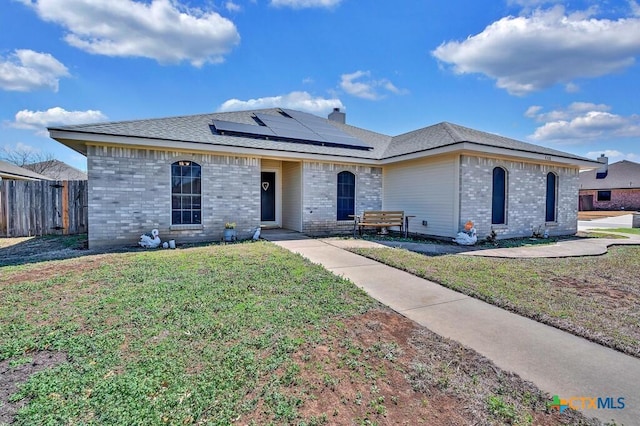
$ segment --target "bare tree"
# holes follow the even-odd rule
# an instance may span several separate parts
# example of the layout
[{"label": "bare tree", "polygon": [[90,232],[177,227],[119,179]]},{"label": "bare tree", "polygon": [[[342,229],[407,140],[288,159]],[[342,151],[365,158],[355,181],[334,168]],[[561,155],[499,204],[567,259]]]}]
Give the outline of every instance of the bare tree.
[{"label": "bare tree", "polygon": [[0,151],[0,159],[18,166],[26,168],[40,174],[46,174],[45,172],[54,168],[56,164],[56,160],[54,155],[50,153],[42,153],[19,147],[15,149],[11,149],[7,147],[3,147]]}]

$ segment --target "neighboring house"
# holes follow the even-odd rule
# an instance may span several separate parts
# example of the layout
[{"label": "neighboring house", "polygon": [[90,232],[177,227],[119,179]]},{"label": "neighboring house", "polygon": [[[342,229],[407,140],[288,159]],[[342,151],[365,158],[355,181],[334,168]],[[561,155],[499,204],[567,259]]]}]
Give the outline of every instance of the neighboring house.
[{"label": "neighboring house", "polygon": [[30,170],[37,172],[54,180],[62,181],[67,180],[87,180],[87,173],[86,173],[63,162],[55,159],[26,165],[24,167]]},{"label": "neighboring house", "polygon": [[608,158],[603,155],[598,160],[601,164],[599,169],[581,172],[579,176],[579,202],[580,210],[623,210],[640,211],[640,164],[625,160],[608,165]]},{"label": "neighboring house", "polygon": [[3,161],[0,160],[0,178],[10,180],[51,180],[50,178],[41,174],[37,173],[25,168],[14,165],[14,164]]},{"label": "neighboring house", "polygon": [[551,235],[572,234],[577,231],[578,170],[597,167],[597,161],[444,122],[394,137],[345,124],[345,114],[336,109],[326,119],[285,108],[200,115],[50,128],[50,137],[87,156],[89,183],[89,245],[93,247],[135,243],[141,233],[157,227],[163,240],[174,239],[180,242],[220,240],[225,222],[237,222],[238,237],[250,237],[258,225],[280,227],[315,235],[348,232],[353,228],[352,215],[368,210],[401,210],[412,217],[409,232],[451,238],[470,220],[474,222],[481,239],[494,230],[500,238],[531,235],[532,229],[547,229]]}]

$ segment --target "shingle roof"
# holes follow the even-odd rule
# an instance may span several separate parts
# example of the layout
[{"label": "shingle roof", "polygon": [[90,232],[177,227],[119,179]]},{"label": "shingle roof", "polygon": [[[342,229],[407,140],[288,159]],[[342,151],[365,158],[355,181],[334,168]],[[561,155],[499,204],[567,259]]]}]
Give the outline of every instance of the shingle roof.
[{"label": "shingle roof", "polygon": [[487,146],[540,154],[590,161],[591,160],[564,152],[524,142],[494,134],[480,131],[447,122],[437,124],[394,137],[392,142],[384,154],[384,159],[414,152],[419,152],[464,142]]},{"label": "shingle roof", "polygon": [[25,180],[52,180],[46,176],[37,173],[22,167],[17,166],[13,164],[0,160],[0,177],[8,179]]},{"label": "shingle roof", "polygon": [[266,109],[247,111],[204,114],[198,115],[94,124],[67,126],[49,129],[95,134],[148,138],[179,142],[190,142],[232,147],[239,147],[316,154],[321,154],[372,159],[377,159],[377,153],[383,151],[391,138],[385,135],[334,122],[330,123],[348,133],[364,140],[374,147],[369,151],[279,141],[237,136],[220,135],[213,132],[210,127],[214,120],[230,121],[239,123],[257,125],[251,116],[257,112],[274,115],[278,114],[279,109]]},{"label": "shingle roof", "polygon": [[221,146],[251,148],[313,154],[318,154],[380,160],[418,152],[425,152],[433,149],[467,142],[479,145],[554,156],[590,162],[591,160],[571,154],[527,143],[445,122],[393,137],[349,125],[327,120],[332,125],[372,146],[372,150],[363,150],[270,140],[261,139],[247,136],[220,135],[210,129],[214,119],[252,125],[258,125],[252,117],[257,113],[277,115],[281,110],[274,108],[259,110],[215,113],[187,116],[59,127],[48,129],[83,133],[157,139],[169,141],[202,143]]},{"label": "shingle roof", "polygon": [[55,180],[88,180],[87,173],[71,166],[59,160],[54,159],[27,165],[24,167],[32,171],[39,170],[43,176],[44,175]]},{"label": "shingle roof", "polygon": [[596,179],[596,170],[581,172],[579,176],[580,189],[595,189],[600,190],[634,188],[640,188],[640,164],[626,160],[623,160],[609,165],[606,177],[602,179]]}]

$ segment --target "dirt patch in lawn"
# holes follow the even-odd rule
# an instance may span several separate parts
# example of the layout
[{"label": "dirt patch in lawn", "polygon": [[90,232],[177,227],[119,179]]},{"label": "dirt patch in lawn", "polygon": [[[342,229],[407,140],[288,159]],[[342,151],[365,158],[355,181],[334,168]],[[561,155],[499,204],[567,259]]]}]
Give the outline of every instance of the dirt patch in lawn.
[{"label": "dirt patch in lawn", "polygon": [[19,238],[0,238],[0,266],[15,265],[52,260],[71,258],[92,254],[88,249],[87,237],[85,233],[80,235],[56,236],[52,235],[48,236]]},{"label": "dirt patch in lawn", "polygon": [[[566,411],[562,414],[547,407],[552,398],[516,375],[501,370],[490,361],[475,352],[453,341],[443,338],[390,310],[378,309],[348,320],[326,331],[326,340],[318,344],[308,344],[293,356],[300,371],[297,379],[288,388],[287,400],[299,401],[298,414],[309,424],[351,425],[356,424],[427,424],[431,425],[514,424],[555,425],[568,424],[598,425],[600,421],[585,418],[581,413]],[[248,420],[263,424],[279,420],[271,417],[261,401],[253,412],[240,421]],[[248,398],[266,394],[268,389],[263,386]]]},{"label": "dirt patch in lawn", "polygon": [[27,381],[31,375],[38,372],[46,369],[55,367],[67,361],[67,355],[61,352],[47,351],[39,351],[28,355],[18,360],[14,359],[10,359],[0,362],[0,424],[11,424],[17,412],[29,402],[28,398],[16,401],[9,401],[10,397],[18,390],[19,385]]},{"label": "dirt patch in lawn", "polygon": [[36,282],[48,279],[53,276],[59,276],[68,272],[81,273],[88,270],[97,268],[103,263],[108,263],[113,260],[107,255],[94,255],[72,262],[41,263],[37,268],[27,268],[24,270],[17,270],[9,272],[4,272],[0,278],[0,284],[9,284],[17,282]]},{"label": "dirt patch in lawn", "polygon": [[570,277],[557,277],[549,280],[555,285],[567,289],[571,289],[584,297],[589,298],[594,297],[601,303],[611,306],[613,308],[618,308],[622,306],[632,305],[636,304],[637,296],[625,289],[619,289],[601,285],[601,284],[590,283]]}]

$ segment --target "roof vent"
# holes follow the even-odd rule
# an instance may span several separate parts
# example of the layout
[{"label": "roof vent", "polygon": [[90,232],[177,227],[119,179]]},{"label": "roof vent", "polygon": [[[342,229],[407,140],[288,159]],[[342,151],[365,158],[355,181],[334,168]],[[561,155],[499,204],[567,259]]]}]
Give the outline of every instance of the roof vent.
[{"label": "roof vent", "polygon": [[345,113],[340,111],[340,108],[334,108],[332,112],[328,115],[328,119],[331,121],[337,122],[343,124],[345,124],[346,120],[346,115]]},{"label": "roof vent", "polygon": [[605,154],[601,154],[601,155],[597,160],[598,162],[602,164],[597,170],[596,173],[596,179],[605,179],[608,173],[608,157],[605,156]]}]

